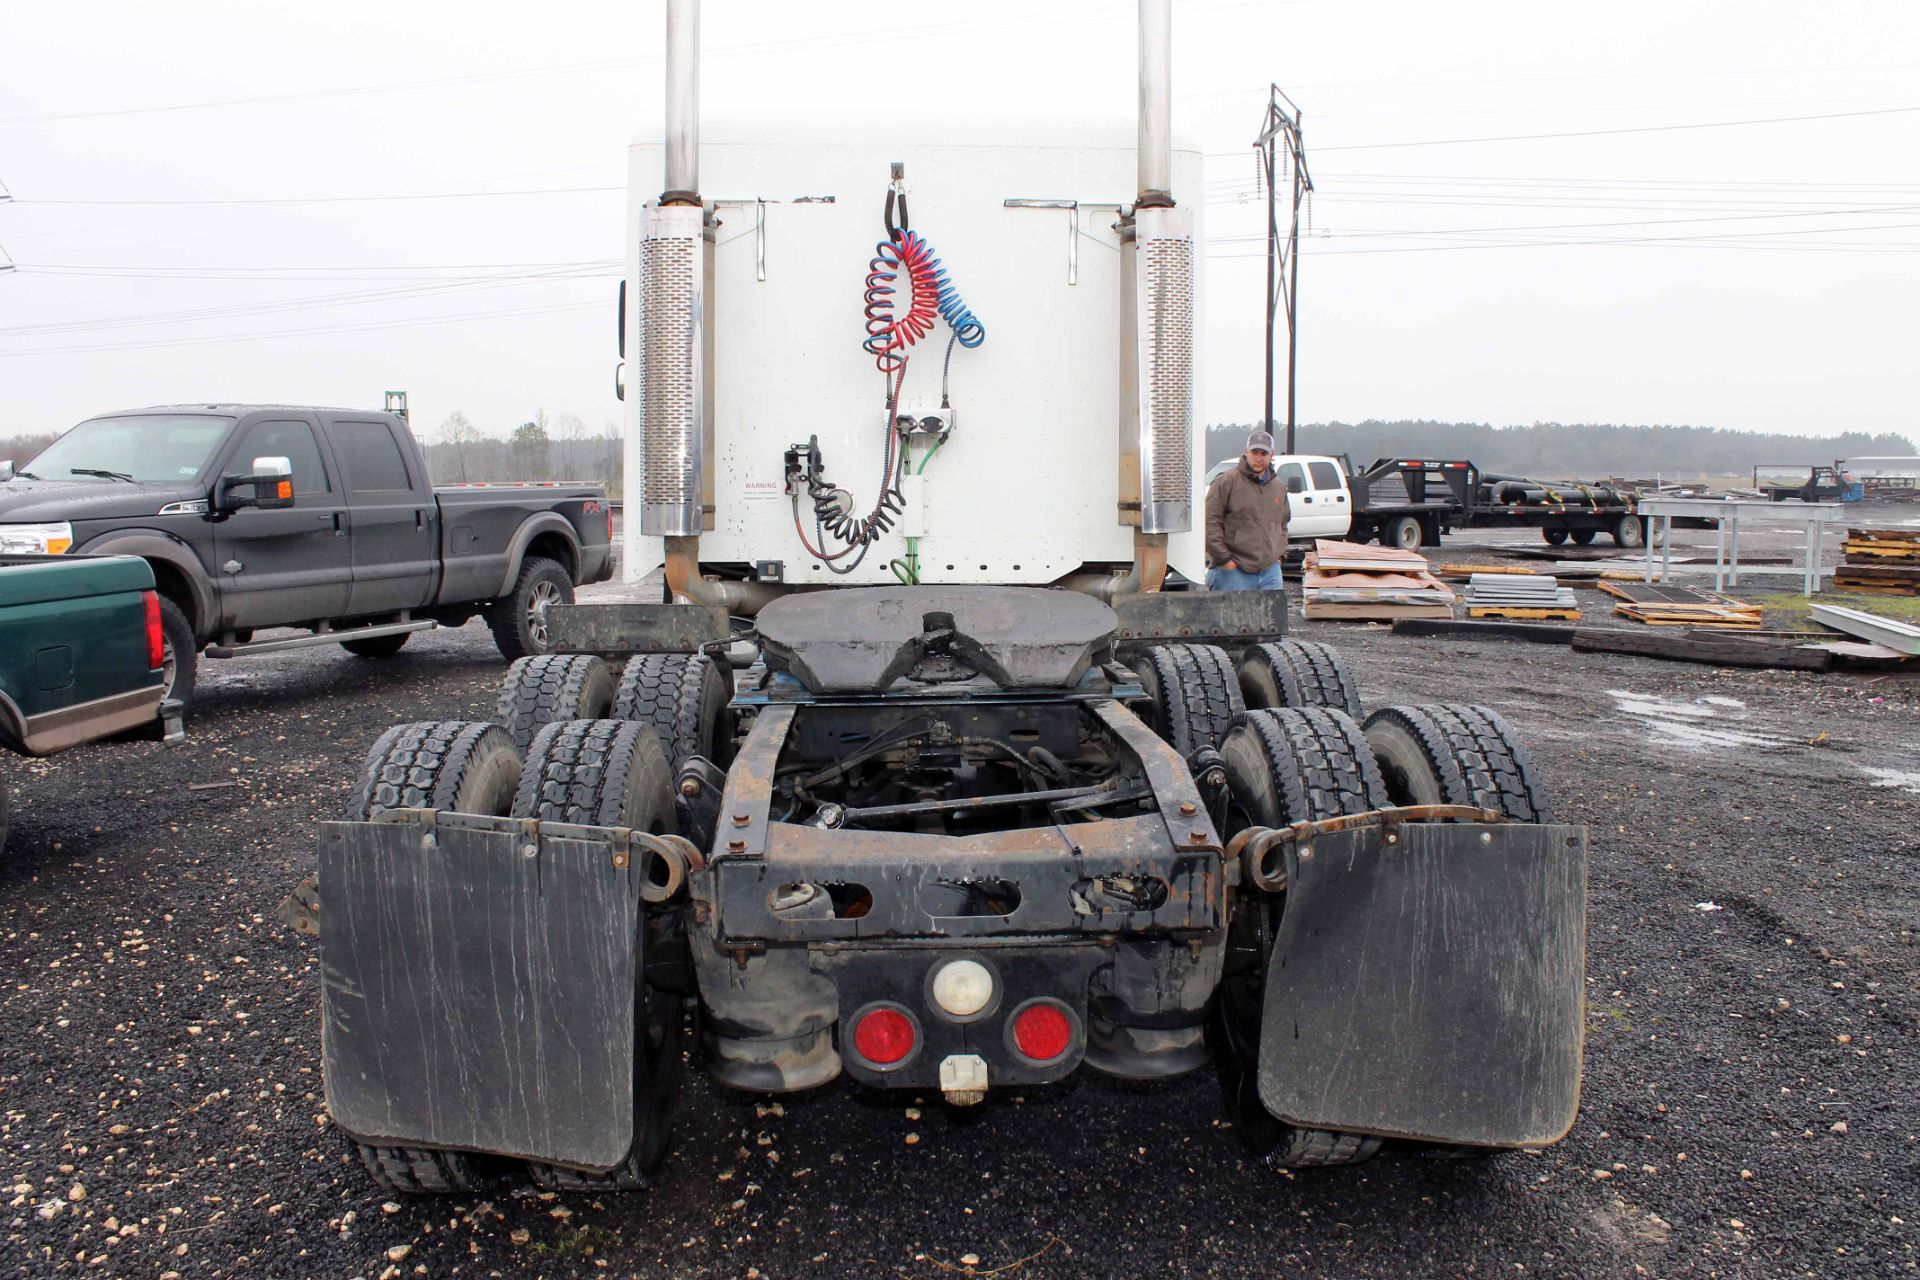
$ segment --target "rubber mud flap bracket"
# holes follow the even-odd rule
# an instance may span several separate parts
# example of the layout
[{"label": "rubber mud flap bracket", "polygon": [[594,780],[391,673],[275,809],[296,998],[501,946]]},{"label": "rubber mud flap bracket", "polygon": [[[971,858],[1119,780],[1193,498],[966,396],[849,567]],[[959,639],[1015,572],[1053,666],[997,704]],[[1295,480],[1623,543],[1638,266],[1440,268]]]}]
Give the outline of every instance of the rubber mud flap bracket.
[{"label": "rubber mud flap bracket", "polygon": [[1578,1109],[1584,1026],[1586,830],[1580,826],[1454,823],[1362,827],[1320,835],[1288,850],[1288,897],[1270,960],[1263,1007],[1258,1078],[1260,1100],[1274,1116],[1300,1127],[1492,1147],[1542,1147],[1565,1136]]}]

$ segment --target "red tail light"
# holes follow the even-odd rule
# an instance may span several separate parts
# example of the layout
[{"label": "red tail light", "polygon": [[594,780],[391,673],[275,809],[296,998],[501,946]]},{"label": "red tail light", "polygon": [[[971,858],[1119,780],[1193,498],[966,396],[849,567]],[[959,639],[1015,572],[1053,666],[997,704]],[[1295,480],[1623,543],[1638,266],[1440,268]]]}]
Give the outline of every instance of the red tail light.
[{"label": "red tail light", "polygon": [[856,1022],[853,1035],[854,1047],[860,1056],[876,1066],[890,1066],[901,1062],[913,1052],[917,1037],[914,1023],[905,1013],[895,1008],[881,1006],[864,1013]]},{"label": "red tail light", "polygon": [[164,648],[165,642],[158,593],[150,590],[144,593],[145,623],[149,669],[160,669],[164,663]]},{"label": "red tail light", "polygon": [[610,545],[613,541],[614,533],[614,524],[611,500],[609,500],[606,506],[607,539]]},{"label": "red tail light", "polygon": [[1043,1063],[1054,1061],[1064,1055],[1070,1047],[1073,1039],[1073,1024],[1071,1016],[1063,1007],[1053,1001],[1034,1001],[1020,1010],[1013,1019],[1012,1032],[1015,1045],[1020,1053],[1033,1061]]}]

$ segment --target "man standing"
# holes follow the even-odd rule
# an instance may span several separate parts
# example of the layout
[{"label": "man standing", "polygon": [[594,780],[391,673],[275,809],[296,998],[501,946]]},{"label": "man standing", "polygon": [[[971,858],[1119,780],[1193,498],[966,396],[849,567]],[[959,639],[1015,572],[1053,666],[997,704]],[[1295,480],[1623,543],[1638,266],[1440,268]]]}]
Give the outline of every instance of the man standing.
[{"label": "man standing", "polygon": [[1286,487],[1277,481],[1271,466],[1273,437],[1265,431],[1254,431],[1247,439],[1246,450],[1235,467],[1216,478],[1207,493],[1205,522],[1208,589],[1218,591],[1282,588],[1281,564],[1286,550],[1290,507]]}]

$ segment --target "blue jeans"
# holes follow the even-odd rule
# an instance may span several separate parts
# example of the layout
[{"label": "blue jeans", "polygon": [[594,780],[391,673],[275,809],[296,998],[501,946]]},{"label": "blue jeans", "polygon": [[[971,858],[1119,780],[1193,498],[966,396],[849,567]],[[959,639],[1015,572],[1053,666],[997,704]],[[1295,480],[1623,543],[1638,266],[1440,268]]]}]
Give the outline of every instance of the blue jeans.
[{"label": "blue jeans", "polygon": [[1283,588],[1281,565],[1276,560],[1259,573],[1251,573],[1236,569],[1208,568],[1206,578],[1206,586],[1210,591],[1278,590]]}]

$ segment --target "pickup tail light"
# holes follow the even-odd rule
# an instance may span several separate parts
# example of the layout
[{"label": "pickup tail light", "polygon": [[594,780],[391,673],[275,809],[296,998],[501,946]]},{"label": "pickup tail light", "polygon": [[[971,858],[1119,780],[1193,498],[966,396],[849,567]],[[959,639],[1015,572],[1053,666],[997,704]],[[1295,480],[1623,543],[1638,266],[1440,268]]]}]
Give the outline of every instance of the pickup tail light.
[{"label": "pickup tail light", "polygon": [[164,637],[158,591],[149,590],[144,593],[145,624],[149,669],[160,669],[164,664]]}]

